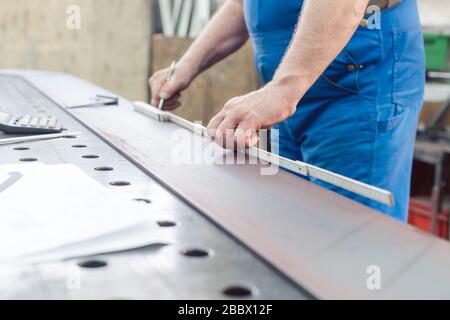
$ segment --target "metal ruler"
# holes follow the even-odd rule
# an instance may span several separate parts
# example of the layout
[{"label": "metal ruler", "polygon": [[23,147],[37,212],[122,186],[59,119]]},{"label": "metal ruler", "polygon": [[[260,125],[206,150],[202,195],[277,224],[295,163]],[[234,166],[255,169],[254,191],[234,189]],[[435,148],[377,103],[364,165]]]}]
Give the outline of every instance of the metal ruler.
[{"label": "metal ruler", "polygon": [[[269,152],[256,147],[245,149],[240,149],[236,151],[253,156],[262,161],[268,162],[306,177],[311,177],[316,178],[333,185],[375,201],[390,206],[394,206],[394,199],[392,193],[388,191],[332,172],[300,161],[295,161]],[[135,110],[151,118],[161,122],[171,122],[197,134],[208,137],[205,127],[189,121],[174,114],[162,110],[143,102],[134,102]]]},{"label": "metal ruler", "polygon": [[21,136],[10,138],[6,138],[0,139],[0,145],[13,144],[25,142],[31,142],[36,141],[53,139],[77,136],[81,135],[81,132],[65,132],[61,133],[45,134],[26,136]]}]

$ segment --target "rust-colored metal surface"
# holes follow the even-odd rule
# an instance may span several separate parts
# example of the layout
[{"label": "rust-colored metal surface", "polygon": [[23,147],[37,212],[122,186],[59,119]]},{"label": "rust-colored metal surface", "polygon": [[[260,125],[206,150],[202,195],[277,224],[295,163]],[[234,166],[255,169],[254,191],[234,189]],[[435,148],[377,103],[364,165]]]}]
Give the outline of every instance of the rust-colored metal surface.
[{"label": "rust-colored metal surface", "polygon": [[[261,176],[261,165],[176,164],[172,153],[178,142],[171,138],[175,131],[184,130],[173,124],[160,123],[134,111],[131,103],[123,100],[118,108],[91,108],[72,110],[74,115],[172,189],[179,195],[198,209],[300,285],[320,298],[366,299],[399,298],[450,298],[450,244],[399,222],[284,171],[271,176]],[[58,76],[54,75],[54,86],[47,88],[50,98],[53,92],[67,89],[70,83],[57,83]],[[380,276],[380,287],[374,286],[376,276]],[[28,76],[29,81],[33,81],[33,76]],[[193,135],[186,131],[185,135]]]}]

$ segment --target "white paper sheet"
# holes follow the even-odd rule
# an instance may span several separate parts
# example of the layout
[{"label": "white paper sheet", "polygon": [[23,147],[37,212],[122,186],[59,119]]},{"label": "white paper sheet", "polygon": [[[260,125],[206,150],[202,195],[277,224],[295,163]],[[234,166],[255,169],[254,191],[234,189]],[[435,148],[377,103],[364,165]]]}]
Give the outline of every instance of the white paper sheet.
[{"label": "white paper sheet", "polygon": [[77,243],[65,245],[64,246],[37,254],[30,255],[14,260],[14,265],[24,265],[49,262],[65,259],[70,259],[84,257],[101,254],[108,254],[143,248],[150,246],[162,246],[169,245],[173,242],[173,238],[166,233],[155,229],[153,221],[152,223],[141,224],[136,226],[84,241]]},{"label": "white paper sheet", "polygon": [[[0,191],[0,262],[6,262],[19,257],[48,251],[70,245],[81,244],[72,248],[72,252],[61,250],[54,258],[62,258],[72,255],[94,254],[98,252],[119,250],[157,243],[166,242],[168,239],[162,239],[156,222],[151,220],[151,208],[146,205],[121,197],[88,176],[80,169],[72,165],[60,165],[48,166],[40,164],[31,165],[14,165],[0,166],[0,186],[9,178],[11,173],[19,173],[23,176],[12,185]],[[117,239],[100,241],[102,236],[136,227],[142,224],[146,225],[145,237],[140,237],[138,232],[134,237],[123,238],[124,243]],[[91,246],[86,240],[95,239],[98,246]]]}]

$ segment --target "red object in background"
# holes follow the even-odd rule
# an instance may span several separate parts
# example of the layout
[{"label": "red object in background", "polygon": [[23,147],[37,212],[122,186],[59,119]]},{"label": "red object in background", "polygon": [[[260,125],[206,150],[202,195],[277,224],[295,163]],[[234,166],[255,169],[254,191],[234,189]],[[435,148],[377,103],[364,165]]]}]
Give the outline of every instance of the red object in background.
[{"label": "red object in background", "polygon": [[[425,231],[430,233],[431,214],[432,210],[431,205],[431,201],[426,199],[411,198],[410,203],[408,223]],[[438,218],[437,227],[437,233],[436,235],[444,239],[448,239],[448,227],[449,211],[445,210],[439,214]]]}]

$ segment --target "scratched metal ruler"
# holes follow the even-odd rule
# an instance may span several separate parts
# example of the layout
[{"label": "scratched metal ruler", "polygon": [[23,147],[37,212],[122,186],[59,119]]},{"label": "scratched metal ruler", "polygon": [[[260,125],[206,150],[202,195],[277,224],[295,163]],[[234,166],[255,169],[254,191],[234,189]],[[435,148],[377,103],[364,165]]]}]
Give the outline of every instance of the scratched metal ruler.
[{"label": "scratched metal ruler", "polygon": [[[239,149],[238,152],[245,153],[254,157],[262,161],[268,162],[306,177],[312,177],[375,201],[390,206],[394,206],[394,198],[391,192],[335,173],[300,161],[295,161],[255,147],[246,149]],[[135,110],[158,121],[165,122],[171,122],[202,136],[208,137],[205,127],[199,124],[191,122],[174,114],[160,110],[155,107],[143,102],[134,102]]]}]

